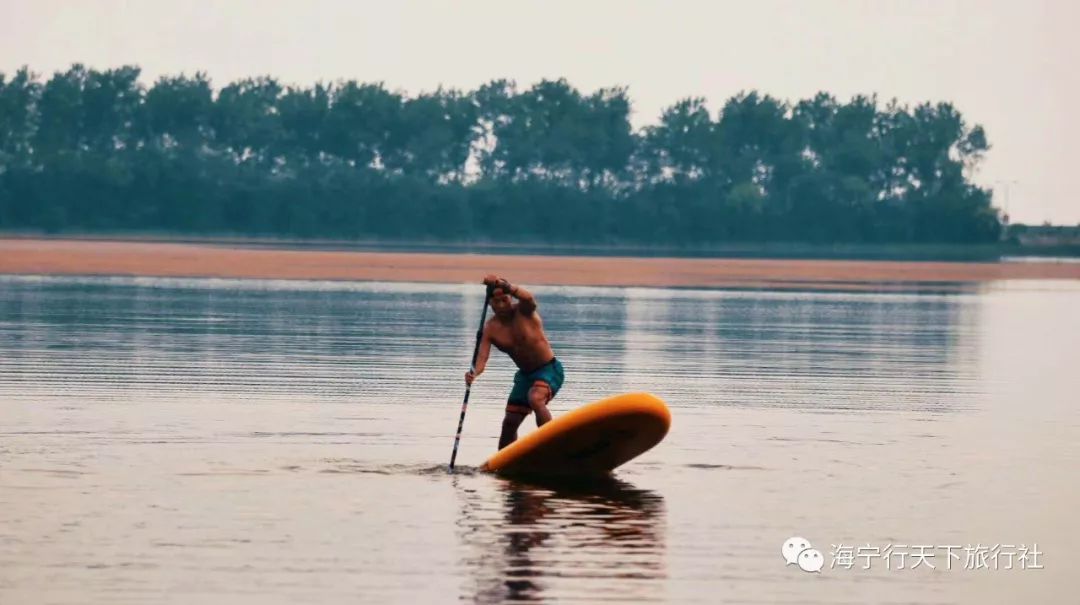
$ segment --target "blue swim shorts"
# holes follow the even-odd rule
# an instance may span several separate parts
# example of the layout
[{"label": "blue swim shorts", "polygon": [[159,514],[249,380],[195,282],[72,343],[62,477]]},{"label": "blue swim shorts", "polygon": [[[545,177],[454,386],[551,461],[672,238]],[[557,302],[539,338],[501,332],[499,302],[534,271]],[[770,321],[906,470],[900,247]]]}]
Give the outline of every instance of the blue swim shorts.
[{"label": "blue swim shorts", "polygon": [[514,382],[512,390],[508,398],[508,404],[529,407],[528,392],[537,381],[547,383],[551,391],[551,398],[555,397],[564,382],[564,373],[562,364],[555,357],[552,360],[536,369],[526,373],[519,369],[514,376]]}]

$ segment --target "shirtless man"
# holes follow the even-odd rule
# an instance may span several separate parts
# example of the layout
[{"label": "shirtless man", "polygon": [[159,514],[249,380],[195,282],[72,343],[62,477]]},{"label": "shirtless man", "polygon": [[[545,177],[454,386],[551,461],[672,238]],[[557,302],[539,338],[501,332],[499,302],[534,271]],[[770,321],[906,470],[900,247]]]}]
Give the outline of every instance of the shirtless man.
[{"label": "shirtless man", "polygon": [[474,371],[466,372],[465,383],[469,385],[483,372],[489,357],[492,344],[512,358],[518,368],[508,400],[499,443],[500,450],[516,440],[518,427],[531,412],[535,412],[537,426],[541,426],[552,419],[547,405],[560,389],[564,378],[562,364],[556,359],[544,332],[536,301],[532,294],[519,286],[512,285],[506,280],[494,275],[488,275],[482,282],[488,286],[489,302],[495,315],[484,326]]}]

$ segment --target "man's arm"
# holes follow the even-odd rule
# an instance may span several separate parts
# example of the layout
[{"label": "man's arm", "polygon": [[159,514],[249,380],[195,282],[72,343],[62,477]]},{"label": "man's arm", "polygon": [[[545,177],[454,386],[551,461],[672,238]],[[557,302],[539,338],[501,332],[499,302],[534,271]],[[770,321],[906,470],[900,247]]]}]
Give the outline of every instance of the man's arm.
[{"label": "man's arm", "polygon": [[483,372],[490,355],[491,343],[488,326],[485,324],[479,346],[475,363],[473,368],[465,374],[465,380],[466,384],[471,386],[472,382]]},{"label": "man's arm", "polygon": [[519,311],[526,315],[531,315],[537,308],[537,303],[533,295],[523,287],[511,285],[509,293],[519,301]]}]

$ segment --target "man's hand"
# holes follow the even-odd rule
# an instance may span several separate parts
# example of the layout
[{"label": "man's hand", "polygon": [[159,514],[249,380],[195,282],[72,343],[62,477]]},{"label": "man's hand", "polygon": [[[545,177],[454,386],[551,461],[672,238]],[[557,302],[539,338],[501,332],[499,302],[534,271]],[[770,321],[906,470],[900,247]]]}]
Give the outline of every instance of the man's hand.
[{"label": "man's hand", "polygon": [[467,386],[471,386],[476,377],[473,371],[470,370],[465,373],[465,382]]},{"label": "man's hand", "polygon": [[497,276],[493,274],[489,274],[484,278],[483,282],[489,289],[489,291],[498,288],[505,294],[511,294],[512,286],[506,279]]}]

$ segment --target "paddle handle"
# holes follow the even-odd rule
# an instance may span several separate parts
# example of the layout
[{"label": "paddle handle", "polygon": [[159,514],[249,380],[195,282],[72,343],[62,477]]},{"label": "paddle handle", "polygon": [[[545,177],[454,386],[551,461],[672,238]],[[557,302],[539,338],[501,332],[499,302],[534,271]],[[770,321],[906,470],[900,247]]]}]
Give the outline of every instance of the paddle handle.
[{"label": "paddle handle", "polygon": [[[452,454],[449,466],[449,472],[453,472],[457,455],[471,389],[471,385],[467,385],[466,388],[461,409],[457,431],[455,436]],[[480,326],[476,333],[476,339],[470,367],[470,372],[475,372],[475,368],[487,313],[488,305],[488,298],[486,294],[480,321]]]}]

